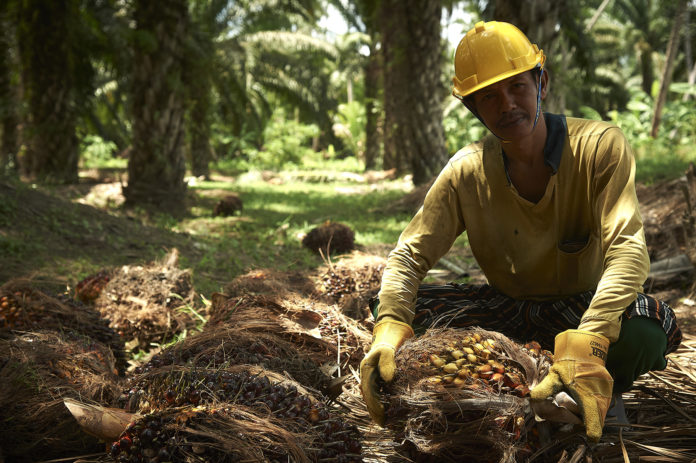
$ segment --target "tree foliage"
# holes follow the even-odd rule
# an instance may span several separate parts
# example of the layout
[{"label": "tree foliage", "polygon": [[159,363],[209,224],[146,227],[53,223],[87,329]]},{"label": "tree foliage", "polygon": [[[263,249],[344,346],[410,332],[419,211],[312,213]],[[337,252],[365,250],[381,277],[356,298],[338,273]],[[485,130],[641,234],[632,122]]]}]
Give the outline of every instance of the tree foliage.
[{"label": "tree foliage", "polygon": [[[659,146],[694,144],[693,132],[686,127],[696,72],[692,50],[696,45],[693,16],[696,5],[689,0],[560,0],[482,0],[426,2],[382,0],[176,0],[164,3],[122,0],[68,0],[60,2],[9,0],[0,3],[0,142],[0,170],[40,182],[77,182],[81,150],[93,156],[125,156],[129,163],[128,203],[139,204],[157,198],[184,198],[186,173],[207,177],[215,163],[234,161],[248,169],[255,161],[272,169],[274,152],[286,162],[300,163],[306,150],[358,157],[366,169],[395,167],[401,174],[413,173],[416,183],[427,181],[442,166],[447,156],[485,132],[449,95],[454,43],[445,43],[440,26],[443,12],[464,11],[461,23],[465,31],[479,19],[512,21],[545,50],[552,88],[544,109],[574,115],[588,115],[624,124],[640,146],[644,141],[644,121],[655,113],[661,80],[665,102]],[[347,34],[328,34],[318,24],[330,7],[344,17]],[[304,135],[293,138],[294,155],[282,144],[288,128]],[[686,7],[683,26],[674,28],[679,4]],[[668,56],[669,35],[675,30],[673,54]],[[151,5],[151,19],[143,20],[145,5]]]}]

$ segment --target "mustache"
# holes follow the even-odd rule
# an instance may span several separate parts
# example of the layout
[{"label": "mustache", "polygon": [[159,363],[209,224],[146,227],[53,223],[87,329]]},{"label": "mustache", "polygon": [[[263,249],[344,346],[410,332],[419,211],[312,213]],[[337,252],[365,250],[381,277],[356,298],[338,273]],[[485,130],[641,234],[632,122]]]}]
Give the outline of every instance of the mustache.
[{"label": "mustache", "polygon": [[500,119],[496,125],[499,127],[504,127],[522,118],[527,118],[527,114],[523,111],[515,111],[506,114]]}]

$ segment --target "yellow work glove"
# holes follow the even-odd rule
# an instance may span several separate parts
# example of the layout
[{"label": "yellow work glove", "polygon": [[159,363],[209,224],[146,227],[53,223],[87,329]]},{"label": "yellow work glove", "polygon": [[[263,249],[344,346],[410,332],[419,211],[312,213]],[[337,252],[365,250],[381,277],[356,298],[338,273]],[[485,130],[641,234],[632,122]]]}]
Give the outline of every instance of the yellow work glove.
[{"label": "yellow work glove", "polygon": [[556,335],[555,342],[554,363],[546,377],[530,393],[532,400],[544,400],[565,389],[578,404],[581,410],[587,436],[590,440],[596,442],[600,439],[605,418],[612,396],[613,379],[605,367],[606,358],[610,341],[604,336],[587,331],[577,330],[568,330]]},{"label": "yellow work glove", "polygon": [[383,426],[385,419],[384,408],[380,400],[378,381],[379,376],[386,382],[391,382],[396,371],[395,352],[404,341],[414,335],[411,326],[402,322],[391,320],[384,320],[377,323],[373,330],[373,338],[370,350],[360,364],[361,391],[371,417],[377,423]]}]

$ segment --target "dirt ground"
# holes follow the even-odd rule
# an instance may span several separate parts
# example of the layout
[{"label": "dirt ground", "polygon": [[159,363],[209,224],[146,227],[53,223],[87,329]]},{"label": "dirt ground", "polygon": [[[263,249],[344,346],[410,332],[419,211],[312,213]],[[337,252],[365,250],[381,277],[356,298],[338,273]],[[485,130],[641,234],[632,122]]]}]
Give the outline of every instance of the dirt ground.
[{"label": "dirt ground", "polygon": [[668,259],[674,260],[694,252],[687,248],[690,239],[693,244],[693,238],[688,235],[696,231],[690,220],[693,220],[685,194],[686,188],[686,178],[677,179],[648,186],[638,184],[637,191],[643,217],[646,237],[653,271],[644,288],[646,292],[668,303],[675,311],[681,328],[684,334],[696,335],[696,286],[693,268],[687,270],[688,260],[680,271],[660,276],[655,275],[655,269],[659,267],[658,261],[663,263]]},{"label": "dirt ground", "polygon": [[[128,264],[133,258],[146,259],[154,257],[153,249],[177,247],[185,255],[195,259],[197,252],[193,238],[163,231],[159,232],[153,227],[137,227],[133,220],[116,216],[104,211],[123,203],[118,174],[98,172],[81,184],[57,188],[49,198],[37,190],[20,191],[7,185],[1,185],[0,194],[21,195],[19,200],[22,205],[15,213],[12,223],[38,230],[43,225],[38,218],[51,215],[52,211],[64,209],[64,201],[69,200],[76,204],[74,214],[80,219],[66,220],[63,213],[56,218],[62,234],[55,240],[42,231],[42,239],[56,247],[52,252],[62,255],[84,255],[85,259],[90,259],[89,255],[106,266],[113,263],[108,258],[109,251],[120,256],[118,264]],[[688,233],[696,227],[689,222],[690,212],[685,193],[685,178],[649,185],[637,185],[637,192],[645,225],[646,238],[652,265],[670,258],[684,258],[687,253]],[[650,278],[644,287],[645,291],[670,304],[677,313],[683,332],[696,335],[696,291],[694,268]],[[10,258],[0,270],[0,282],[15,276],[28,274],[35,270],[33,259],[25,259],[15,262]],[[460,252],[447,254],[446,258],[460,268],[464,268],[472,279],[483,279],[476,267],[466,266],[472,259],[470,251],[466,249]],[[419,188],[408,194],[397,208],[412,210],[426,192]],[[99,224],[101,238],[78,242],[78,236],[85,240],[84,223]],[[456,272],[446,268],[448,262],[441,262],[433,272],[437,280],[438,270],[443,279],[452,279]],[[131,240],[133,244],[121,243],[112,246],[106,233],[113,233]],[[391,250],[389,246],[382,246],[367,250],[384,256]],[[15,233],[23,233],[19,228]],[[66,240],[63,236],[73,237]]]},{"label": "dirt ground", "polygon": [[[6,250],[0,270],[0,282],[39,270],[63,284],[70,270],[56,265],[58,255],[107,268],[122,264],[119,273],[109,273],[101,297],[95,301],[95,309],[105,313],[124,312],[108,330],[133,339],[123,346],[130,349],[147,345],[161,345],[175,327],[170,315],[193,305],[193,287],[187,271],[179,272],[174,256],[142,267],[141,262],[151,261],[157,250],[175,248],[190,261],[196,258],[196,236],[176,233],[153,226],[147,226],[108,207],[122,202],[119,185],[112,180],[56,189],[50,196],[41,191],[0,183],[0,199],[7,198],[4,208],[0,200],[0,251]],[[270,270],[256,269],[228,284],[223,293],[212,294],[206,327],[216,327],[227,335],[229,326],[254,331],[255,341],[291,329],[285,343],[297,342],[316,365],[330,365],[338,357],[338,370],[312,370],[305,361],[280,365],[284,374],[293,369],[306,373],[308,384],[318,383],[315,372],[341,381],[321,385],[329,393],[335,393],[335,383],[343,390],[341,408],[351,412],[342,416],[361,428],[366,456],[396,455],[390,446],[402,430],[386,431],[371,424],[354,375],[341,375],[341,371],[356,371],[370,340],[371,327],[344,316],[366,306],[367,296],[376,292],[383,263],[358,261],[344,273],[338,264],[288,277]],[[667,370],[643,379],[625,400],[631,422],[641,424],[623,434],[631,458],[649,454],[647,461],[692,461],[693,425],[693,344],[696,334],[696,284],[690,259],[695,255],[687,243],[692,243],[693,216],[684,192],[685,179],[637,187],[653,271],[644,290],[673,306],[685,337],[680,352],[673,353]],[[474,266],[470,250],[461,245],[436,266],[433,278],[451,281],[465,272],[475,281],[483,278]],[[255,342],[249,346],[249,363],[299,358],[295,354],[272,355],[264,343]],[[128,375],[146,371],[149,365],[165,365],[169,354],[155,349],[127,370]],[[619,461],[618,449],[608,436],[606,445],[594,450],[598,461]],[[29,243],[40,239],[44,244],[32,255],[21,247],[11,248],[4,245],[17,235]],[[385,244],[368,249],[365,259],[384,258],[391,248]],[[195,311],[186,313],[188,319],[176,324],[188,330],[197,320]],[[166,323],[152,324],[156,318],[145,307],[167,314]],[[157,299],[163,294],[192,295],[181,300]],[[219,346],[216,331],[203,340]],[[685,458],[657,460],[656,455],[678,455]],[[402,459],[373,458],[364,461],[406,461]],[[9,442],[24,440],[10,436],[4,448],[13,448]],[[547,450],[550,457],[563,450],[557,447]],[[141,333],[161,335],[155,342]],[[126,370],[117,367],[115,357],[108,370]],[[204,199],[212,206],[216,198],[211,196]],[[185,338],[194,344],[202,337]],[[604,460],[599,452],[614,456]],[[207,366],[212,358],[203,357]],[[586,451],[584,444],[576,449]],[[666,267],[664,262],[677,262]]]}]

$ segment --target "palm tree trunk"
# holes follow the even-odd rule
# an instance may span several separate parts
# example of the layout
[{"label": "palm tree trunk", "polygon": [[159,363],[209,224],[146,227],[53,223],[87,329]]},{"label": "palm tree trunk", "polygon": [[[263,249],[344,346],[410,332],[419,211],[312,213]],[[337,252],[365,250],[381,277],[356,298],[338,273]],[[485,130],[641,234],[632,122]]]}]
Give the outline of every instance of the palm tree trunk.
[{"label": "palm tree trunk", "polygon": [[530,40],[548,53],[555,40],[560,33],[557,26],[566,0],[540,0],[520,2],[519,0],[495,0],[488,3],[484,14],[494,20],[512,23],[525,33]]},{"label": "palm tree trunk", "polygon": [[[209,165],[212,159],[212,150],[210,142],[210,118],[211,96],[211,84],[209,79],[200,73],[190,81],[192,97],[190,112],[191,150],[191,166],[192,174],[197,177],[201,176],[208,179],[210,175],[210,170]],[[210,69],[204,71],[209,73]]]},{"label": "palm tree trunk", "polygon": [[642,78],[641,85],[642,89],[647,95],[651,96],[652,92],[652,87],[654,79],[653,61],[652,57],[653,51],[652,46],[647,41],[643,40],[637,45],[640,51],[639,54],[641,74]]},{"label": "palm tree trunk", "polygon": [[192,118],[191,136],[191,166],[192,174],[196,177],[210,178],[210,169],[209,165],[212,160],[212,148],[210,142],[210,136],[208,111],[200,106],[203,104],[198,100],[191,112],[193,118],[198,117],[202,118],[195,122]]},{"label": "palm tree trunk", "polygon": [[20,3],[20,24],[18,28],[18,40],[22,66],[23,89],[28,111],[24,134],[26,138],[26,153],[22,167],[26,174],[35,181],[54,183],[73,183],[78,181],[78,142],[75,131],[76,125],[76,111],[74,98],[75,86],[71,32],[68,25],[78,13],[75,1],[60,1],[26,0]]},{"label": "palm tree trunk", "polygon": [[652,121],[651,135],[652,139],[657,137],[662,111],[667,98],[668,89],[671,82],[674,61],[677,53],[680,35],[684,21],[687,5],[687,0],[681,0],[677,7],[677,11],[670,37],[668,45],[666,61],[659,92]]},{"label": "palm tree trunk", "polygon": [[[405,165],[413,175],[413,183],[418,185],[428,182],[444,165],[447,158],[442,120],[442,102],[447,93],[440,80],[441,66],[441,23],[442,5],[440,1],[398,0],[382,0],[380,16],[380,27],[383,39],[384,63],[385,133],[385,169],[396,167],[398,172],[403,172]],[[387,165],[388,154],[394,157],[394,165]]]},{"label": "palm tree trunk", "polygon": [[[691,25],[690,14],[690,10],[687,8],[685,19],[685,25],[684,29],[685,39],[685,54],[686,68],[688,73],[687,80],[688,84],[694,84],[696,81],[696,63],[694,63],[691,45],[691,35],[690,31]],[[693,92],[687,92],[682,96],[682,101],[686,102],[693,94]]]},{"label": "palm tree trunk", "polygon": [[17,86],[12,83],[13,78],[12,70],[17,68],[12,50],[16,49],[12,40],[14,29],[9,19],[9,15],[5,4],[5,9],[0,8],[0,101],[4,102],[0,106],[0,130],[2,130],[2,138],[0,142],[0,177],[7,175],[16,176],[17,172],[18,130],[19,119],[18,114],[18,100],[16,90]]},{"label": "palm tree trunk", "polygon": [[366,121],[365,170],[375,169],[380,155],[380,144],[378,128],[378,119],[379,115],[376,109],[376,104],[379,94],[380,70],[381,66],[379,53],[372,44],[370,48],[370,55],[367,61],[364,73],[365,77],[365,101]]},{"label": "palm tree trunk", "polygon": [[[403,153],[396,148],[396,141],[398,124],[396,116],[399,107],[404,105],[399,103],[400,95],[405,95],[408,89],[405,81],[399,79],[399,70],[393,68],[400,64],[399,68],[406,68],[397,59],[400,43],[406,41],[398,37],[409,32],[404,30],[405,19],[403,7],[398,0],[382,0],[380,5],[379,18],[380,35],[382,40],[381,45],[382,58],[384,123],[383,130],[383,166],[384,170],[395,169],[398,175],[404,174],[405,168],[403,157]],[[402,56],[401,61],[405,60]]]},{"label": "palm tree trunk", "polygon": [[188,24],[188,12],[186,0],[170,0],[166,2],[153,2],[146,0],[136,0],[134,12],[136,27],[133,74],[132,78],[133,148],[128,165],[128,185],[123,189],[127,206],[137,205],[148,206],[171,212],[182,211],[186,190],[184,179],[186,170],[184,151],[184,104],[185,98],[182,80],[184,42]]}]

